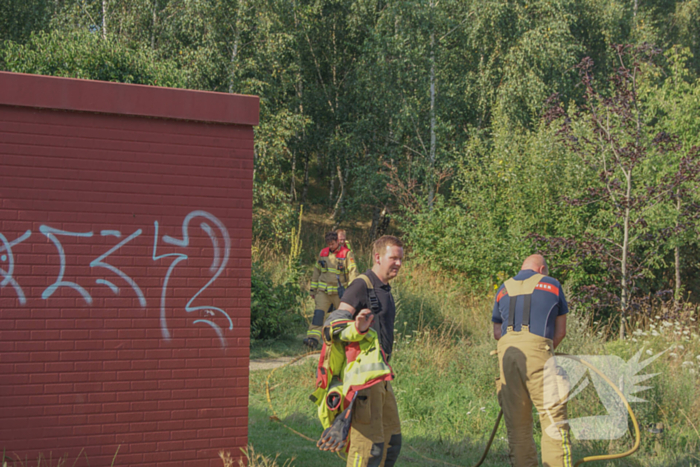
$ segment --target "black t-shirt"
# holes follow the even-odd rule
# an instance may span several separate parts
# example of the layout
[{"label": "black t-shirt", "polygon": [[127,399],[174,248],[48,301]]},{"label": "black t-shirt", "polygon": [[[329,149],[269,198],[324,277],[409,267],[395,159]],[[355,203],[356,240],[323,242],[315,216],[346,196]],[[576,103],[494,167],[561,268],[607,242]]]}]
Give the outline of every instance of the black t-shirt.
[{"label": "black t-shirt", "polygon": [[[364,273],[370,280],[373,285],[380,307],[379,312],[376,314],[371,326],[377,331],[382,348],[386,355],[388,361],[392,353],[394,338],[394,324],[396,311],[393,297],[391,293],[391,286],[383,283],[370,269]],[[353,307],[358,312],[363,309],[367,308],[371,309],[369,302],[368,289],[366,284],[363,279],[357,278],[347,288],[342,297],[341,301]]]}]

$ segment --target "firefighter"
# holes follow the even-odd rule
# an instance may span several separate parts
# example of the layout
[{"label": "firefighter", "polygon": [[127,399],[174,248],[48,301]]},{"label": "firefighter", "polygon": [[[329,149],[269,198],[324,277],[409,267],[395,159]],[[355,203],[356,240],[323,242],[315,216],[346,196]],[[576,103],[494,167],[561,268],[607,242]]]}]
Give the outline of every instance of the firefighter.
[{"label": "firefighter", "polygon": [[343,229],[337,229],[336,232],[338,235],[338,241],[340,245],[341,248],[345,247],[352,252],[352,248],[350,243],[347,239],[347,234],[345,230]]},{"label": "firefighter", "polygon": [[498,399],[504,414],[510,450],[510,462],[513,467],[538,467],[536,448],[533,437],[532,403],[538,411],[542,430],[541,446],[543,467],[568,467],[572,465],[566,402],[569,389],[565,373],[556,364],[553,352],[566,335],[566,316],[569,310],[561,285],[557,280],[549,277],[547,263],[542,255],[532,255],[525,260],[519,273],[500,286],[497,290],[492,317],[494,337],[497,341],[500,375],[497,384]]},{"label": "firefighter", "polygon": [[314,266],[310,289],[310,293],[315,301],[315,307],[314,314],[305,339],[304,344],[312,349],[318,346],[321,341],[321,330],[327,314],[338,308],[342,296],[345,289],[357,276],[357,267],[351,251],[346,247],[340,245],[337,232],[328,232],[325,236],[327,247],[321,251]]},{"label": "firefighter", "polygon": [[[373,243],[373,266],[352,282],[343,297],[338,312],[344,312],[354,319],[354,325],[359,333],[365,333],[371,326],[379,340],[382,362],[375,362],[361,352],[354,352],[353,359],[362,359],[362,365],[357,367],[357,375],[351,376],[367,382],[364,388],[360,385],[352,408],[347,467],[393,467],[398,459],[402,442],[400,423],[397,404],[390,381],[394,377],[389,366],[394,342],[394,323],[396,311],[389,281],[397,276],[403,262],[403,242],[394,236],[383,236]],[[333,326],[332,317],[325,325]],[[350,377],[347,370],[344,377]],[[350,336],[349,341],[355,340]]]}]

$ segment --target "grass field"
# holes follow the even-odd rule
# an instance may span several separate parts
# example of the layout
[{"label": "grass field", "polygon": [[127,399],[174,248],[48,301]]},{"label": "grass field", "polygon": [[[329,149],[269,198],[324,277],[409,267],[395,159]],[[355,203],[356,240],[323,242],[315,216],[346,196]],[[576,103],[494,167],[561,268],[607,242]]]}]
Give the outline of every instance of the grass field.
[{"label": "grass field", "polygon": [[[392,363],[397,376],[393,384],[399,406],[404,443],[398,466],[450,465],[471,466],[478,460],[499,410],[495,395],[494,379],[498,372],[497,359],[489,354],[497,346],[491,335],[490,311],[493,297],[465,290],[459,283],[410,266],[410,261],[393,285],[397,308],[395,352]],[[639,452],[625,459],[604,463],[611,466],[676,467],[700,467],[700,406],[697,368],[700,363],[700,347],[697,325],[690,311],[672,322],[654,318],[640,323],[634,334],[625,340],[605,340],[605,331],[595,331],[595,324],[574,312],[570,315],[568,336],[559,350],[566,353],[584,355],[616,355],[627,361],[641,349],[643,357],[667,351],[642,372],[659,374],[644,384],[652,388],[637,395],[648,401],[631,405],[640,421],[642,442]],[[336,455],[318,451],[313,443],[298,436],[270,418],[272,414],[265,395],[265,384],[269,371],[251,373],[250,386],[250,442],[258,452],[273,457],[278,454],[280,466],[285,461],[300,467],[342,466],[345,462]],[[317,438],[322,430],[308,396],[313,390],[315,361],[308,361],[301,365],[277,370],[271,382],[274,409],[284,423],[311,438]],[[589,455],[623,452],[634,442],[629,431],[625,437],[612,441],[574,441],[574,460]],[[251,351],[255,357],[301,354],[301,335],[280,341],[257,343]],[[569,404],[570,418],[606,413],[595,392],[586,390]],[[484,466],[508,466],[505,429],[502,424]],[[654,435],[647,428],[663,422],[664,434]],[[536,427],[536,442],[541,435]]]}]

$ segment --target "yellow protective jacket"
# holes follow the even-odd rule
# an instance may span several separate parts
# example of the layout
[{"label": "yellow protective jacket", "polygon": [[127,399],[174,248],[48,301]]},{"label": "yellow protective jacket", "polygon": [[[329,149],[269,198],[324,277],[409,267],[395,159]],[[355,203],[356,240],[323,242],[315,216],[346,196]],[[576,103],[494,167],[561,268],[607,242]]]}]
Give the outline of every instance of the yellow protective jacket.
[{"label": "yellow protective jacket", "polygon": [[393,370],[387,362],[375,330],[370,328],[364,333],[359,332],[350,313],[345,310],[336,310],[331,313],[323,329],[324,342],[317,370],[317,389],[309,398],[318,405],[318,415],[325,430],[329,427],[337,415],[345,409],[353,399],[356,392],[380,382],[392,380],[394,376]]},{"label": "yellow protective jacket", "polygon": [[320,252],[313,270],[312,278],[310,288],[310,293],[323,292],[333,295],[338,294],[339,290],[339,286],[345,288],[357,277],[357,267],[351,250],[349,250],[346,246],[335,252],[331,252],[329,248],[325,248]]}]

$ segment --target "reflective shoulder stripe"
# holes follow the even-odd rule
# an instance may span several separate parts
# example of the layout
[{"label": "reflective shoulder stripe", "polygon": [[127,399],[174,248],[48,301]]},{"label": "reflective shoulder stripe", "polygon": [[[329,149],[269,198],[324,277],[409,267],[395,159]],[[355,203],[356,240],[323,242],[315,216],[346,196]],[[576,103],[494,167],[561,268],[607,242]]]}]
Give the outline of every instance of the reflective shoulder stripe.
[{"label": "reflective shoulder stripe", "polygon": [[505,287],[503,287],[496,297],[496,301],[498,304],[503,297],[507,295],[507,291]]},{"label": "reflective shoulder stripe", "polygon": [[544,282],[539,282],[535,287],[536,290],[542,290],[548,292],[549,292],[557,296],[559,296],[559,288],[557,285],[551,284]]}]

